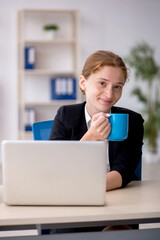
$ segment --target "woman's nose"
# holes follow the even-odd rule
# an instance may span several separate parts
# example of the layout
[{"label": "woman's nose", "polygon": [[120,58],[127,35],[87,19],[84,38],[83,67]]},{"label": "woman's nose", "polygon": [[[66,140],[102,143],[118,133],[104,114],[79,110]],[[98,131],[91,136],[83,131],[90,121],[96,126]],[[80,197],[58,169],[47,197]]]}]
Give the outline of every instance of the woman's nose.
[{"label": "woman's nose", "polygon": [[104,92],[107,98],[112,98],[113,96],[113,91],[111,87],[106,87]]}]

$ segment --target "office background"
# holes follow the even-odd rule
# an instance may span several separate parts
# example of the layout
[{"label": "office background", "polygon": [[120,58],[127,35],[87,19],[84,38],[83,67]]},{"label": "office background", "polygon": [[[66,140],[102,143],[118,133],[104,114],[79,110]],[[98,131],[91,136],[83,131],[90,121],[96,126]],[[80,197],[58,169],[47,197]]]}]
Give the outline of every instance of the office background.
[{"label": "office background", "polygon": [[[112,51],[124,57],[128,54],[130,50],[134,45],[143,41],[147,42],[152,47],[155,49],[155,57],[159,65],[160,63],[160,30],[159,26],[160,20],[160,0],[80,0],[82,1],[74,0],[33,0],[0,0],[1,7],[0,10],[0,30],[1,34],[0,41],[0,142],[5,139],[10,140],[17,138],[18,124],[17,78],[17,11],[23,9],[76,9],[80,11],[81,22],[80,26],[81,56],[81,69],[86,58],[90,54],[95,50],[104,49]],[[130,80],[125,86],[122,99],[117,104],[137,111],[141,111],[141,106],[135,97],[131,96],[130,92],[135,85],[135,80],[133,76],[133,72],[131,72]],[[0,147],[0,164],[1,162],[1,149]],[[158,153],[160,156],[160,148]]]},{"label": "office background", "polygon": [[[104,49],[113,51],[123,57],[127,56],[132,46],[143,41],[145,41],[155,49],[155,58],[160,66],[160,29],[159,25],[160,21],[160,0],[77,0],[0,0],[0,85],[0,143],[6,139],[8,140],[17,139],[18,125],[18,110],[17,87],[17,11],[23,9],[77,9],[80,11],[81,21],[80,25],[81,29],[81,69],[87,56],[94,51],[100,49]],[[135,85],[135,80],[133,76],[133,72],[131,72],[130,80],[126,85],[124,89],[123,96],[118,105],[130,108],[136,111],[140,111],[141,106],[135,97],[130,95],[131,90]],[[157,157],[157,163],[151,163],[143,165],[143,173],[142,175],[144,179],[159,179],[160,162]],[[1,143],[0,145],[0,184],[2,183],[1,168],[1,163],[2,159],[1,152]],[[160,149],[159,149],[158,155],[160,159]],[[141,85],[143,89],[145,86]]]}]

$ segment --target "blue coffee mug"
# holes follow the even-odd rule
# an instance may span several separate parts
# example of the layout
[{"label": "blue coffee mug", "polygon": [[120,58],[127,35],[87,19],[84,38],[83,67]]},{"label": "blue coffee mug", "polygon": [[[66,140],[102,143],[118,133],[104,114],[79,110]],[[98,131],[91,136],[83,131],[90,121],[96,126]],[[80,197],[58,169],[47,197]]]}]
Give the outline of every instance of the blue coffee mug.
[{"label": "blue coffee mug", "polygon": [[128,136],[128,124],[129,126],[128,120],[129,118],[128,114],[121,114],[115,113],[111,113],[109,118],[109,121],[111,125],[111,130],[110,134],[107,139],[107,140],[112,141],[121,141],[125,140]]}]

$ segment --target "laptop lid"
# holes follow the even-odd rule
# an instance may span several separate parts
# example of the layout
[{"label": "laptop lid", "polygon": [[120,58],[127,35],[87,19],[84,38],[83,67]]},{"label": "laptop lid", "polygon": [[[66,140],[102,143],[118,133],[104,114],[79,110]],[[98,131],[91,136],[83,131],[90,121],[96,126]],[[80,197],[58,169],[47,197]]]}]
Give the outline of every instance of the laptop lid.
[{"label": "laptop lid", "polygon": [[105,201],[106,181],[107,143],[103,142],[92,142],[70,141],[28,141],[3,141],[2,146],[2,165],[3,187],[3,198],[4,202],[10,205],[104,205]]}]

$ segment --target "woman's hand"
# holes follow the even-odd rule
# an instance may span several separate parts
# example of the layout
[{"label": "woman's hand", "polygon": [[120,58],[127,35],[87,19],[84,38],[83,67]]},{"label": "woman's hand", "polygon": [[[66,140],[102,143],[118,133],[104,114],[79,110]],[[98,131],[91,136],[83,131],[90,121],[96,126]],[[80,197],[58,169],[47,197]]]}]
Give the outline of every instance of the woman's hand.
[{"label": "woman's hand", "polygon": [[81,140],[84,141],[105,141],[107,137],[108,137],[111,130],[110,121],[109,123],[108,117],[105,113],[101,112],[94,115],[93,116],[91,121],[91,125],[87,132],[86,133],[82,138]]}]

